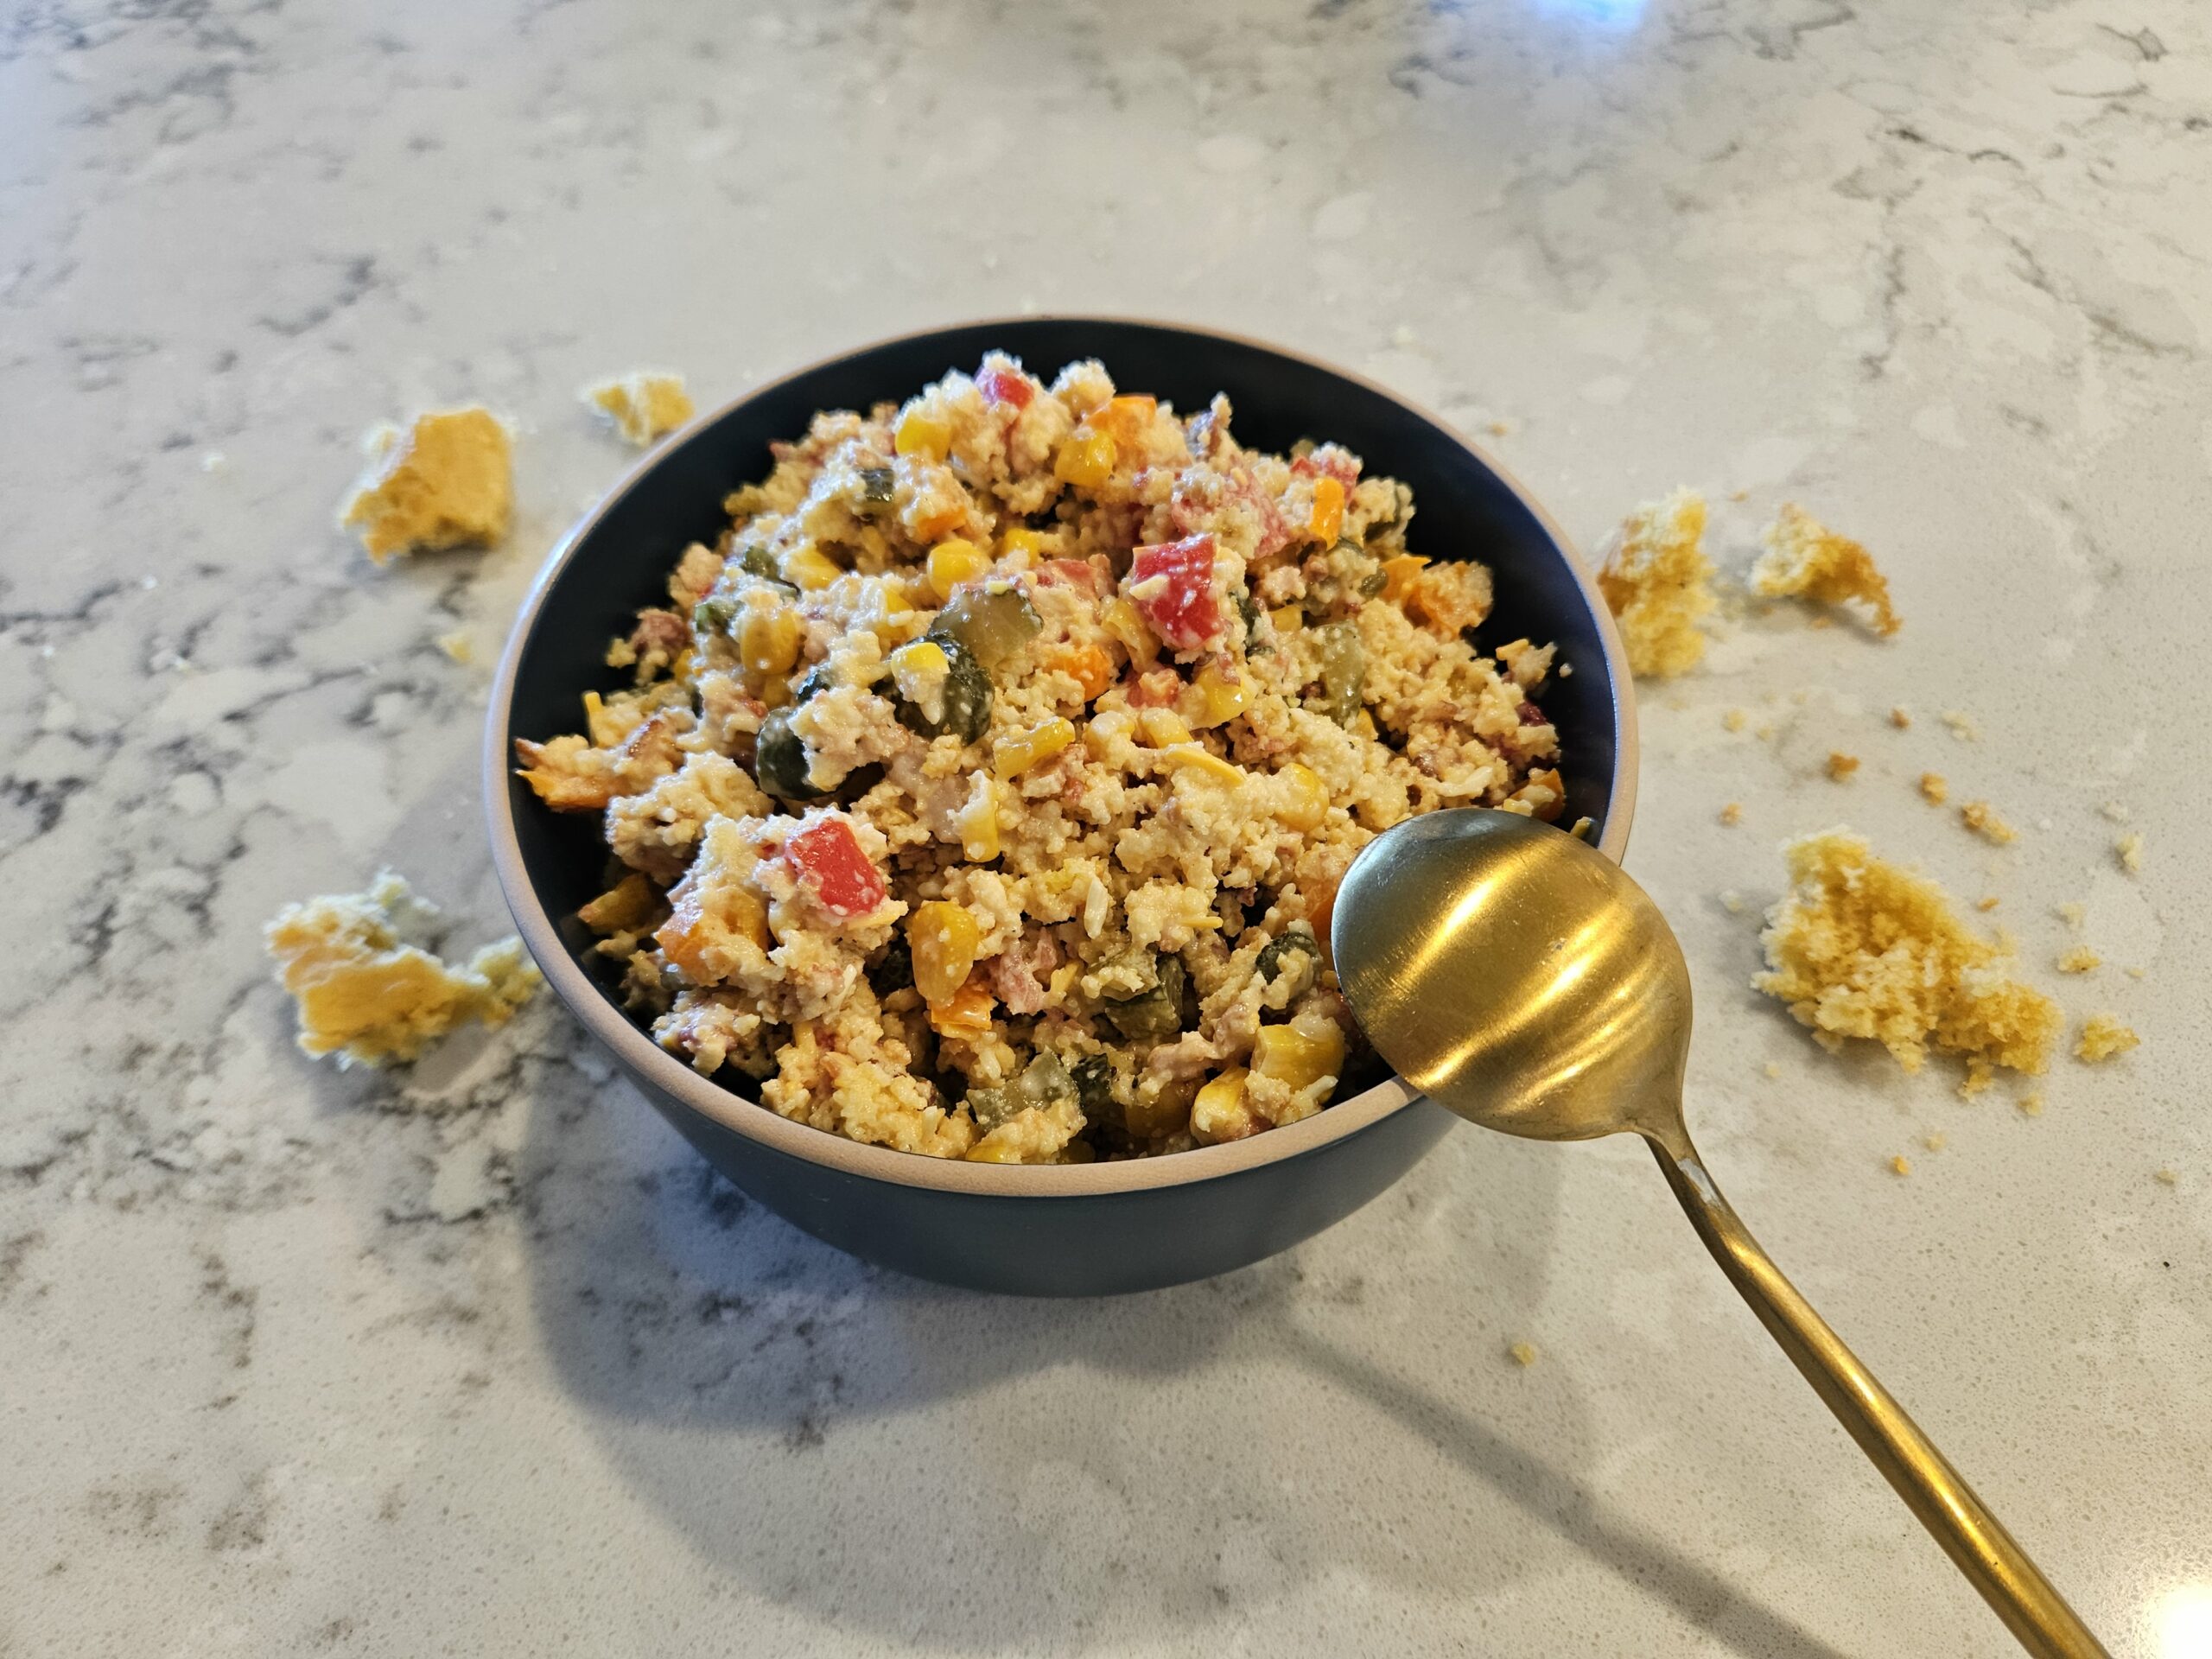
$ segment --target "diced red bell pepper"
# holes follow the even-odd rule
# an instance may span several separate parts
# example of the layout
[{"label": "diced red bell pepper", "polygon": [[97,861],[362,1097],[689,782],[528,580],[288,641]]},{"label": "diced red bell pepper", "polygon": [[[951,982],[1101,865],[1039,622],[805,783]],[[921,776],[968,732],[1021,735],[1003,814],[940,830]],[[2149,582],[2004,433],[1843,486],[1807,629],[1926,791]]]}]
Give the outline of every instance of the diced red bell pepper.
[{"label": "diced red bell pepper", "polygon": [[1211,586],[1216,541],[1211,533],[1200,533],[1177,542],[1136,548],[1127,582],[1130,596],[1155,633],[1170,647],[1179,651],[1198,648],[1220,637],[1223,628],[1220,607]]},{"label": "diced red bell pepper", "polygon": [[849,824],[840,817],[825,817],[792,836],[785,842],[785,855],[797,874],[830,913],[842,918],[866,914],[882,903],[887,893],[884,879],[861,849]]},{"label": "diced red bell pepper", "polygon": [[1046,561],[1038,568],[1035,580],[1041,586],[1067,586],[1077,588],[1095,597],[1097,592],[1097,574],[1092,566],[1084,560],[1058,558]]},{"label": "diced red bell pepper", "polygon": [[1033,399],[1035,388],[1027,377],[1018,372],[994,366],[988,366],[979,371],[976,384],[989,402],[1008,404],[1017,410],[1026,408]]},{"label": "diced red bell pepper", "polygon": [[1349,494],[1358,481],[1360,462],[1342,450],[1331,448],[1294,459],[1290,466],[1294,475],[1309,477],[1327,476],[1335,478]]}]

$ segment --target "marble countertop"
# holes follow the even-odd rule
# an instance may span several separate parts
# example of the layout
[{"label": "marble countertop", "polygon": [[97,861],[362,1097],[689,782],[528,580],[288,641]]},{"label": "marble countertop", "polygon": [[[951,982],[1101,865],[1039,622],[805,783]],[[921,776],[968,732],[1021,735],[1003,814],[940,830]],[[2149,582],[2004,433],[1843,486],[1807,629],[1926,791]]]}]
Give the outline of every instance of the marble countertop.
[{"label": "marble countertop", "polygon": [[[1265,334],[1365,370],[1482,434],[1586,545],[1636,502],[1688,481],[1714,499],[1714,553],[1734,573],[1785,496],[1870,543],[1891,574],[1907,626],[1886,645],[1789,613],[1729,621],[1703,673],[1646,692],[1643,805],[1630,861],[1681,931],[1701,1002],[1690,1107],[1710,1162],[1767,1243],[2111,1642],[2139,1659],[2212,1654],[2212,971],[2201,930],[2212,600],[2212,20],[2192,1],[1509,0],[1504,3],[688,6],[48,0],[0,22],[1,861],[21,953],[0,958],[1,1654],[1274,1653],[1999,1656],[2007,1641],[1737,1303],[1633,1146],[1541,1147],[1460,1132],[1382,1201],[1298,1250],[1223,1281],[1096,1306],[983,1300],[878,1274],[821,1248],[718,1185],[550,1002],[400,1074],[340,1073],[298,1055],[258,931],[282,903],[402,868],[474,944],[507,930],[481,843],[474,772],[488,662],[542,554],[629,460],[575,404],[587,378],[665,362],[710,403],[811,357],[906,327],[1036,307],[1159,315]],[[1979,898],[2071,1012],[2120,1010],[2145,1042],[2105,1069],[2057,1063],[2039,1117],[1865,1054],[1831,1059],[1747,984],[1783,837],[1841,821]],[[517,421],[519,523],[504,549],[373,569],[330,521],[372,422],[473,397]],[[2021,826],[1999,851],[1916,798],[1931,766]],[[2061,981],[2069,900],[2107,966]],[[2117,868],[2107,801],[2145,838],[2139,876]]]}]

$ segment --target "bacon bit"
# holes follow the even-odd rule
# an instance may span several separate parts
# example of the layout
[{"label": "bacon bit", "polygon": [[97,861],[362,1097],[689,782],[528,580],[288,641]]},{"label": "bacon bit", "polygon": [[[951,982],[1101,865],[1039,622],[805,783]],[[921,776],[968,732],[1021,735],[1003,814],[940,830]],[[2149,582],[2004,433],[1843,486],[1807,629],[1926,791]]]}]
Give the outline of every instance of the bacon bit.
[{"label": "bacon bit", "polygon": [[842,918],[867,913],[883,903],[887,893],[883,878],[864,853],[848,823],[842,817],[827,817],[789,838],[784,853],[802,880],[811,888],[825,910]]},{"label": "bacon bit", "polygon": [[627,643],[641,656],[656,648],[671,658],[691,645],[691,632],[688,620],[668,609],[651,608],[639,612],[637,624]]},{"label": "bacon bit", "polygon": [[1128,701],[1132,707],[1140,709],[1172,706],[1179,700],[1184,683],[1172,668],[1160,667],[1150,670],[1137,677],[1128,693]]},{"label": "bacon bit", "polygon": [[1552,723],[1541,709],[1531,702],[1524,699],[1518,705],[1516,715],[1523,726],[1548,726]]},{"label": "bacon bit", "polygon": [[1040,586],[1066,586],[1081,589],[1095,597],[1099,591],[1098,573],[1088,562],[1079,559],[1056,558],[1046,562],[1036,569],[1033,579]]},{"label": "bacon bit", "polygon": [[1017,411],[1027,408],[1035,397],[1035,387],[1024,374],[995,367],[986,367],[976,375],[976,385],[987,399],[993,403],[1009,405]]},{"label": "bacon bit", "polygon": [[1196,650],[1220,636],[1223,628],[1220,609],[1211,588],[1216,544],[1211,534],[1201,533],[1178,542],[1136,548],[1127,582],[1130,597],[1157,635],[1173,650]]}]

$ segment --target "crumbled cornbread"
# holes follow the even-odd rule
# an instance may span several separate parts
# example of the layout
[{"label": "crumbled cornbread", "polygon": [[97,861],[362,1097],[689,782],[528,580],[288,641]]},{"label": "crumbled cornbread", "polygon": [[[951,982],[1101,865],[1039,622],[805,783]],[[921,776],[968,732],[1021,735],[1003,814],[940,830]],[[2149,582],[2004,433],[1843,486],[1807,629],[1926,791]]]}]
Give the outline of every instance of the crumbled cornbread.
[{"label": "crumbled cornbread", "polygon": [[473,639],[466,629],[456,629],[435,636],[434,643],[456,664],[467,664],[473,660],[474,652]]},{"label": "crumbled cornbread", "polygon": [[1826,772],[1832,780],[1844,781],[1856,772],[1861,764],[1859,757],[1840,751],[1830,751],[1826,762]]},{"label": "crumbled cornbread", "polygon": [[2113,850],[2121,868],[2131,874],[2139,872],[2142,865],[2143,837],[2138,833],[2132,832],[2118,838],[2113,844]]},{"label": "crumbled cornbread", "polygon": [[1903,705],[1892,707],[1889,715],[1890,723],[1895,728],[1901,730],[1910,728],[1912,722],[1910,713]]},{"label": "crumbled cornbread", "polygon": [[1833,1052],[1851,1037],[1878,1039],[1909,1072],[1919,1070],[1930,1046],[1963,1057],[1967,1093],[1986,1085],[1996,1065],[2039,1074],[2061,1025],[2060,1011],[2050,999],[1997,971],[1998,948],[1968,931],[1935,882],[1875,858],[1864,838],[1840,829],[1796,839],[1783,846],[1794,887],[1770,911],[1761,939],[1770,967],[1752,984],[1778,999]]},{"label": "crumbled cornbread", "polygon": [[1524,1368],[1534,1365],[1539,1357],[1539,1350],[1531,1343],[1522,1340],[1513,1343],[1508,1350],[1510,1357],[1518,1364]]},{"label": "crumbled cornbread", "polygon": [[1904,1154],[1895,1154],[1889,1161],[1889,1167],[1894,1174],[1902,1177],[1910,1175],[1912,1168],[1909,1160]]},{"label": "crumbled cornbread", "polygon": [[1738,733],[1745,729],[1748,718],[1746,711],[1739,708],[1731,708],[1725,712],[1723,717],[1724,728],[1732,733]]},{"label": "crumbled cornbread", "polygon": [[1948,798],[1948,780],[1942,774],[1929,771],[1922,772],[1919,781],[1919,789],[1924,799],[1932,804],[1943,804]]},{"label": "crumbled cornbread", "polygon": [[1740,803],[1732,801],[1723,805],[1719,814],[1719,822],[1725,826],[1733,826],[1741,823],[1742,809]]},{"label": "crumbled cornbread", "polygon": [[1985,802],[1976,801],[1965,804],[1961,810],[1961,821],[1967,829],[1994,844],[2007,844],[2017,839],[2017,832]]},{"label": "crumbled cornbread", "polygon": [[1872,613],[1868,626],[1885,638],[1896,632],[1902,624],[1891,602],[1887,582],[1864,546],[1826,529],[1795,504],[1783,504],[1774,523],[1762,533],[1764,551],[1751,570],[1751,583],[1762,595],[1801,597],[1815,604],[1840,605],[1856,601],[1867,606]]},{"label": "crumbled cornbread", "polygon": [[2063,954],[2057,960],[2056,966],[2060,971],[2070,974],[2081,974],[2093,970],[2101,965],[2101,959],[2096,952],[2085,945],[2077,945]]},{"label": "crumbled cornbread", "polygon": [[2079,901],[2065,901],[2054,906],[2054,913],[2071,928],[2078,931],[2084,924],[2086,917],[2086,906]]},{"label": "crumbled cornbread", "polygon": [[1633,512],[1612,538],[1598,577],[1599,587],[1618,621],[1633,673],[1655,677],[1675,676],[1697,665],[1707,643],[1698,620],[1716,607],[1710,584],[1713,569],[1700,550],[1707,509],[1701,495],[1687,487]]},{"label": "crumbled cornbread", "polygon": [[1976,908],[1984,912],[1993,911],[1999,907],[2001,899],[1996,895],[1992,894],[1984,896],[1977,900]]},{"label": "crumbled cornbread", "polygon": [[415,1059],[428,1045],[471,1019],[495,1026],[505,1022],[540,983],[540,975],[516,938],[486,946],[457,969],[401,938],[401,931],[423,929],[436,918],[435,907],[414,897],[404,878],[385,870],[362,894],[320,897],[286,907],[265,929],[266,947],[280,965],[280,981],[298,1003],[300,1047],[311,1055],[339,1054],[340,1066],[357,1062],[371,1065]]},{"label": "crumbled cornbread", "polygon": [[2074,1052],[2076,1057],[2087,1062],[2098,1063],[2131,1050],[2139,1044],[2139,1036],[2114,1013],[2096,1011],[2085,1017]]},{"label": "crumbled cornbread", "polygon": [[690,420],[695,410],[680,374],[651,372],[636,372],[587,387],[579,394],[582,400],[607,419],[625,441],[641,448]]},{"label": "crumbled cornbread", "polygon": [[511,442],[505,425],[481,406],[420,415],[406,430],[386,423],[372,430],[364,441],[370,463],[338,514],[340,527],[358,530],[365,549],[379,563],[396,554],[495,543],[506,534],[512,511]]},{"label": "crumbled cornbread", "polygon": [[2115,800],[2109,800],[2101,804],[2100,811],[2108,821],[2117,823],[2127,823],[2131,816],[2129,809],[2125,804]]},{"label": "crumbled cornbread", "polygon": [[1973,741],[1980,740],[1979,727],[1970,715],[1960,710],[1948,710],[1943,712],[1942,718],[1955,737],[1961,741]]},{"label": "crumbled cornbread", "polygon": [[1947,1144],[1947,1136],[1942,1131],[1931,1131],[1923,1136],[1922,1143],[1925,1148],[1930,1152],[1938,1152],[1943,1149]]},{"label": "crumbled cornbread", "polygon": [[2163,1185],[2170,1186],[2178,1185],[2178,1173],[2171,1166],[2163,1166],[2154,1172],[2154,1179]]},{"label": "crumbled cornbread", "polygon": [[2017,1103],[2018,1109],[2023,1115],[2031,1117],[2041,1116],[2044,1107],[2044,1096],[2040,1090],[2031,1093],[2020,1098]]}]

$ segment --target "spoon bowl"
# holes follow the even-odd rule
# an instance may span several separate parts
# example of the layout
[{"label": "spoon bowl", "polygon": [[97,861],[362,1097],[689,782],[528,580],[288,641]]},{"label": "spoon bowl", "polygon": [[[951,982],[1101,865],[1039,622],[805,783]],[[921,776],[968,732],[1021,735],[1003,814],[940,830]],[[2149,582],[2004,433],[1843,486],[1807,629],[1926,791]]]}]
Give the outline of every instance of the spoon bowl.
[{"label": "spoon bowl", "polygon": [[1677,941],[1656,906],[1617,864],[1572,836],[1510,813],[1465,808],[1409,819],[1375,839],[1354,861],[1339,887],[1330,931],[1338,983],[1373,1047],[1406,1078],[1455,1114],[1487,1127],[1531,1138],[1569,1141],[1627,1131],[1642,1135],[1707,1248],[1786,1354],[2027,1651],[2047,1659],[2103,1659],[2106,1650],[1960,1475],[1761,1249],[1707,1173],[1687,1132],[1681,1104],[1693,1013],[1687,969]]}]

